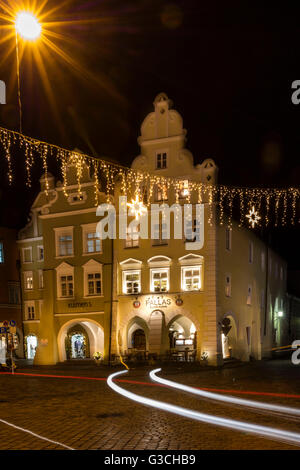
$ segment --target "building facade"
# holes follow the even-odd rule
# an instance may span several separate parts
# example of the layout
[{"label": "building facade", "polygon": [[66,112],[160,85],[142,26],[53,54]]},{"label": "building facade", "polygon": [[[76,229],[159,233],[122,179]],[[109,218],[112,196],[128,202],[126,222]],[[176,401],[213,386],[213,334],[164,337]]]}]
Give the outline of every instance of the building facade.
[{"label": "building facade", "polygon": [[[203,194],[203,223],[200,227],[192,214],[190,222],[191,229],[202,232],[204,242],[200,247],[192,237],[175,238],[172,229],[169,237],[167,226],[160,211],[150,239],[138,238],[138,225],[130,229],[127,239],[99,240],[96,228],[100,218],[96,216],[93,181],[86,167],[82,183],[82,194],[78,194],[75,169],[69,166],[67,197],[61,183],[51,178],[49,196],[45,194],[45,179],[41,178],[41,191],[33,205],[31,222],[20,233],[19,245],[22,263],[22,286],[24,301],[24,322],[26,351],[27,357],[40,364],[51,364],[73,358],[91,357],[96,352],[103,353],[106,360],[109,355],[132,357],[159,357],[182,360],[206,359],[213,364],[221,364],[227,357],[248,361],[251,357],[258,359],[271,354],[272,348],[281,342],[282,325],[285,319],[286,264],[249,230],[240,228],[234,224],[229,228],[216,222],[216,205],[207,203],[211,194]],[[142,152],[133,161],[132,168],[159,176],[177,177],[182,181],[178,200],[168,189],[156,184],[150,201],[156,204],[193,204],[194,210],[197,202],[190,196],[189,181],[216,184],[218,170],[212,158],[194,166],[193,155],[185,148],[186,134],[180,114],[174,110],[167,96],[161,92],[154,101],[154,111],[146,117],[141,127],[141,135],[138,140]],[[114,200],[117,209],[120,188],[116,186]],[[100,199],[105,200],[104,194],[100,194]]]},{"label": "building facade", "polygon": [[[12,337],[16,347],[15,351],[18,358],[23,358],[23,330],[21,306],[21,296],[20,283],[19,262],[18,251],[16,242],[17,238],[17,231],[9,228],[1,227],[0,230],[0,322],[2,327],[4,322],[15,321],[17,329],[16,334]],[[5,363],[7,348],[7,342],[11,340],[11,335],[0,334],[0,362]]]}]

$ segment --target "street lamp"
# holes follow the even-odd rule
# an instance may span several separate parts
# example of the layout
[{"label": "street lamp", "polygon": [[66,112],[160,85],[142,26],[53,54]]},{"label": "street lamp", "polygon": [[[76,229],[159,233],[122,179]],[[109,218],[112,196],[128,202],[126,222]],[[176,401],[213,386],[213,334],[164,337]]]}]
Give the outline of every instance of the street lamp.
[{"label": "street lamp", "polygon": [[30,12],[26,11],[22,11],[17,14],[15,21],[16,41],[16,48],[17,70],[18,92],[19,113],[20,129],[20,133],[22,133],[22,105],[21,98],[20,75],[20,63],[19,54],[18,35],[22,36],[22,40],[34,42],[40,37],[42,30],[41,24],[39,22],[36,16]]},{"label": "street lamp", "polygon": [[24,12],[18,12],[15,23],[16,32],[25,40],[35,41],[39,38],[41,34],[42,28],[38,20],[35,15],[29,12],[22,11]]}]

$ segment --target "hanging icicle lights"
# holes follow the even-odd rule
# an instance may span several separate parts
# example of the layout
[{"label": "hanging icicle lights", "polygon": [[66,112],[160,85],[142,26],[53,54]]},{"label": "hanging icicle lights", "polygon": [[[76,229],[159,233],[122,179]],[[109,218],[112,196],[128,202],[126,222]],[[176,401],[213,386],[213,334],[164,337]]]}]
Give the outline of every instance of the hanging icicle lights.
[{"label": "hanging icicle lights", "polygon": [[[237,220],[240,226],[261,227],[294,225],[300,223],[299,212],[300,187],[290,187],[285,189],[267,188],[246,188],[212,184],[155,175],[152,173],[136,170],[77,152],[68,150],[0,127],[0,140],[6,162],[8,183],[13,185],[14,177],[14,165],[13,158],[14,152],[17,148],[24,153],[24,164],[26,172],[26,185],[31,187],[32,181],[31,173],[34,164],[40,160],[44,174],[46,195],[49,191],[48,174],[48,165],[51,158],[56,158],[62,177],[64,193],[67,197],[68,177],[68,164],[75,165],[77,178],[78,190],[80,195],[84,167],[86,166],[94,176],[95,206],[99,205],[99,191],[106,194],[106,201],[111,202],[116,189],[124,196],[141,206],[148,206],[155,201],[153,197],[158,190],[161,195],[161,203],[168,201],[170,205],[182,201],[187,204],[203,203],[207,206],[208,222],[211,226],[215,220],[231,229],[233,217]],[[254,224],[252,215],[256,215]]]}]

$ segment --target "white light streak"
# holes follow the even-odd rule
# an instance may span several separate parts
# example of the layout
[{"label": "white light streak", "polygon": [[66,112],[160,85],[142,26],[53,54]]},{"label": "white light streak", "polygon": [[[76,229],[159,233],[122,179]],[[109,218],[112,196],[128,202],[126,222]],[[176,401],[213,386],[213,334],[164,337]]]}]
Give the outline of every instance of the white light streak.
[{"label": "white light streak", "polygon": [[121,395],[136,402],[178,415],[217,426],[228,428],[235,430],[262,436],[272,439],[283,441],[291,444],[300,446],[300,434],[283,430],[280,430],[267,427],[220,417],[206,414],[159,401],[144,397],[128,391],[120,387],[113,382],[113,379],[128,372],[127,369],[110,375],[107,379],[108,386]]},{"label": "white light streak", "polygon": [[2,419],[0,419],[0,422],[9,426],[20,431],[27,433],[37,438],[54,444],[65,448],[69,450],[75,450],[75,449],[68,446],[57,441],[52,440],[40,435],[33,432],[29,430],[15,425],[9,422]]},{"label": "white light streak", "polygon": [[270,411],[278,412],[295,416],[300,416],[300,409],[281,406],[279,405],[272,404],[237,398],[232,396],[227,396],[206,391],[185,385],[158,377],[155,375],[162,370],[160,368],[155,370],[154,370],[149,373],[151,379],[154,381],[170,387],[174,388],[206,398],[210,399],[238,405]]}]

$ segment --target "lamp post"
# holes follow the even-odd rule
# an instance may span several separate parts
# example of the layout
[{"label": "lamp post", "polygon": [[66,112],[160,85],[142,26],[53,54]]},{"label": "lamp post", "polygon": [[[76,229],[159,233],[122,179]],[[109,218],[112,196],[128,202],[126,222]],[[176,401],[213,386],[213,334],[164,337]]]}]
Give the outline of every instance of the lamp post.
[{"label": "lamp post", "polygon": [[18,37],[20,36],[23,40],[28,41],[34,42],[40,37],[42,30],[41,24],[39,22],[36,16],[30,12],[26,11],[22,11],[17,14],[15,22],[16,42],[17,73],[18,91],[19,116],[20,126],[20,133],[22,133],[22,103],[21,98],[20,75],[20,70],[19,47],[19,41]]}]

